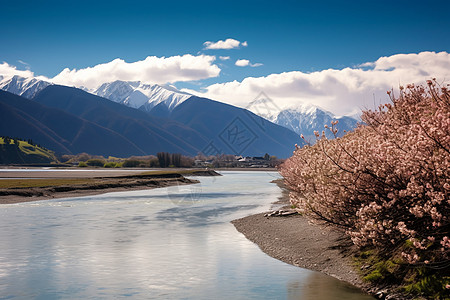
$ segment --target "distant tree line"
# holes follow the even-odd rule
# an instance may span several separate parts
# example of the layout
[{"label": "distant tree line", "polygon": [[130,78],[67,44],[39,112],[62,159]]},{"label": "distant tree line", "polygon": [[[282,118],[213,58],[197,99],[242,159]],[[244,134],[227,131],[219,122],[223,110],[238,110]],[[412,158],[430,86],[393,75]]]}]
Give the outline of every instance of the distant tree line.
[{"label": "distant tree line", "polygon": [[159,166],[163,168],[172,167],[181,167],[181,154],[177,153],[159,152],[157,155]]},{"label": "distant tree line", "polygon": [[258,165],[266,167],[276,167],[284,161],[266,153],[263,157],[248,157],[241,161],[242,157],[238,157],[234,155],[227,155],[223,154],[214,156],[205,156],[201,154],[194,157],[185,156],[179,153],[158,152],[157,155],[137,156],[132,156],[128,158],[120,158],[109,156],[108,158],[98,155],[93,155],[86,153],[82,153],[74,155],[61,155],[58,159],[62,162],[73,165],[77,165],[81,167],[128,168],[186,168],[201,167],[224,168],[247,167],[254,165]]},{"label": "distant tree line", "polygon": [[74,165],[75,164],[81,167],[89,167],[122,168],[155,168],[159,167],[163,168],[174,167],[194,167],[194,158],[189,157],[176,153],[160,152],[156,156],[152,155],[144,156],[132,156],[128,158],[119,158],[110,156],[107,158],[97,155],[91,155],[87,153],[82,153],[75,155],[61,155],[59,160],[65,163]]}]

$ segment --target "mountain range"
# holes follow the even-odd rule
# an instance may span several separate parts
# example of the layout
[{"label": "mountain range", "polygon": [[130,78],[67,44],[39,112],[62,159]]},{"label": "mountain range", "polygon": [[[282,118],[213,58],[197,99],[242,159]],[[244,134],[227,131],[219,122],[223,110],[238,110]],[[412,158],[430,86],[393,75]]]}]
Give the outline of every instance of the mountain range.
[{"label": "mountain range", "polygon": [[[137,82],[114,81],[114,82],[102,84],[98,89],[91,91],[94,94],[122,104],[149,112],[153,115],[164,117],[169,115],[174,108],[191,97],[192,95],[179,91],[170,86],[148,85]],[[322,131],[325,124],[330,125],[332,120],[339,120],[339,129],[338,136],[342,136],[345,131],[350,131],[357,126],[357,120],[351,117],[336,117],[331,113],[313,105],[304,105],[282,110],[269,102],[269,112],[267,109],[267,104],[263,103],[266,109],[252,109],[254,105],[249,105],[249,110],[273,123],[284,127],[293,131],[299,135],[303,134],[307,140],[314,142],[315,138],[314,133],[315,130]],[[330,131],[326,131],[327,138],[332,138],[333,136]],[[259,99],[259,101],[271,101],[268,97],[265,99]]]},{"label": "mountain range", "polygon": [[177,106],[192,96],[189,94],[181,92],[167,85],[163,86],[155,84],[151,85],[142,83],[138,81],[127,82],[123,81],[116,81],[109,83],[105,83],[95,90],[91,91],[94,94],[108,99],[115,102],[123,104],[130,107],[140,109],[149,112],[156,106],[160,104],[166,106],[169,110],[173,110]]},{"label": "mountain range", "polygon": [[83,119],[77,117],[62,110],[53,108],[47,107],[39,103],[4,91],[0,91],[0,129],[1,135],[15,137],[24,137],[33,140],[49,149],[61,154],[79,153],[84,152],[102,154],[109,154],[104,149],[114,149],[114,153],[119,156],[129,153],[142,153],[139,149],[124,137],[108,129]]},{"label": "mountain range", "polygon": [[201,152],[208,155],[225,154],[235,154],[251,156],[261,156],[267,153],[281,157],[288,157],[292,151],[294,143],[298,143],[298,136],[290,130],[263,120],[267,127],[261,127],[253,121],[253,118],[262,118],[240,108],[207,99],[203,99],[191,96],[176,107],[164,117],[158,116],[158,108],[166,104],[161,102],[152,109],[153,114],[142,110],[129,107],[75,88],[50,84],[30,99],[0,90],[0,131],[2,135],[29,138],[58,153],[72,153],[87,152],[93,154],[119,156],[142,155],[155,154],[162,151],[190,155],[196,155]]},{"label": "mountain range", "polygon": [[337,136],[339,137],[343,136],[346,132],[353,130],[359,122],[355,119],[347,116],[337,117],[331,113],[311,105],[307,105],[295,108],[282,110],[269,118],[267,119],[274,123],[289,129],[300,135],[303,134],[304,138],[310,143],[314,143],[316,138],[313,131],[319,131],[320,134],[323,130],[328,138],[335,138],[332,132],[324,127],[326,125],[331,126],[331,121],[338,121],[338,125],[335,127],[338,129]]},{"label": "mountain range", "polygon": [[[335,119],[332,114],[316,107],[300,108],[274,111],[270,114],[256,113],[209,99],[197,97],[177,90],[173,87],[166,85],[146,84],[136,81],[132,82],[118,81],[102,84],[96,89],[88,91],[70,87],[60,86],[34,78],[25,78],[17,76],[0,76],[0,89],[22,97],[19,98],[4,92],[0,94],[1,115],[5,115],[5,122],[0,122],[0,134],[30,138],[59,153],[73,153],[86,152],[94,154],[122,156],[154,154],[161,151],[182,153],[186,155],[195,155],[201,152],[208,155],[214,155],[222,153],[255,156],[261,156],[267,153],[281,157],[291,156],[294,144],[302,144],[299,133],[311,138],[314,130],[322,130],[324,124],[328,124]],[[348,117],[339,118],[341,131],[350,130],[356,126],[356,120]],[[18,124],[13,127],[6,124]]]},{"label": "mountain range", "polygon": [[0,89],[14,94],[22,96],[28,99],[30,99],[37,95],[40,91],[52,83],[45,81],[30,77],[29,78],[17,76],[18,75],[12,76],[4,76],[0,75]]}]

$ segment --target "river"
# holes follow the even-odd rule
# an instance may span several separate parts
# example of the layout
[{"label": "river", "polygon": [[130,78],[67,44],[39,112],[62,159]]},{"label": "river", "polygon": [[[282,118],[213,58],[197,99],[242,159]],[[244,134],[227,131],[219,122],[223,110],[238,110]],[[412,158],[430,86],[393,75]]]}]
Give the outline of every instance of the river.
[{"label": "river", "polygon": [[32,202],[0,206],[0,299],[102,299],[121,298],[144,299],[301,299],[305,300],[336,299],[373,299],[351,286],[326,275],[289,265],[268,256],[236,230],[230,221],[237,218],[269,209],[280,194],[280,189],[270,181],[278,177],[278,173],[262,172],[231,172],[222,172],[222,177],[199,177],[200,184],[140,191],[118,192],[92,196]]}]

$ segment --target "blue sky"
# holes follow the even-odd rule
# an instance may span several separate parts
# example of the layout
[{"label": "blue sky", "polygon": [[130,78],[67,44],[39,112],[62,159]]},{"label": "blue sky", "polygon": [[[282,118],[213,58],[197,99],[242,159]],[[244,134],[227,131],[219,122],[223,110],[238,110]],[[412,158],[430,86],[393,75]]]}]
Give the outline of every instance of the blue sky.
[{"label": "blue sky", "polygon": [[[0,25],[2,29],[0,48],[0,63],[4,62],[19,69],[30,69],[34,74],[52,78],[65,69],[82,69],[110,62],[117,58],[129,63],[143,60],[149,56],[164,57],[181,56],[185,54],[215,56],[214,64],[220,68],[220,74],[197,80],[181,80],[175,83],[176,87],[197,90],[213,84],[244,80],[249,77],[262,77],[285,72],[298,71],[306,74],[323,70],[353,68],[361,64],[376,61],[381,57],[399,54],[417,54],[425,51],[448,52],[450,48],[448,12],[450,8],[450,1],[359,1],[285,1],[278,3],[274,1],[122,1],[24,1],[19,3],[2,1],[0,13]],[[204,45],[206,41],[216,42],[230,38],[249,44],[232,50],[206,50]],[[252,64],[263,64],[257,67],[241,67],[234,65],[237,59],[247,59]],[[230,56],[229,60],[221,61],[218,56]]]}]

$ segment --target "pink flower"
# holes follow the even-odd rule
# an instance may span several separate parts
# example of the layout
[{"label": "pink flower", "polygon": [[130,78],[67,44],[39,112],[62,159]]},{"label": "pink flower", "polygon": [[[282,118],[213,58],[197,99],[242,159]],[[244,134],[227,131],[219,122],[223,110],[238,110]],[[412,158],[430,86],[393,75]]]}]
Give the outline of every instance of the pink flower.
[{"label": "pink flower", "polygon": [[[408,85],[396,99],[391,90],[387,92],[393,102],[381,106],[375,110],[363,111],[362,119],[364,124],[340,138],[328,140],[315,131],[317,144],[296,150],[292,156],[282,166],[280,171],[291,191],[291,203],[306,213],[323,220],[330,220],[348,229],[346,233],[357,246],[371,245],[382,251],[401,245],[409,239],[414,246],[404,250],[403,256],[408,263],[445,261],[450,259],[450,240],[445,234],[450,222],[450,215],[448,210],[450,189],[450,98],[447,89],[441,90],[434,79],[428,82],[428,87]],[[330,127],[326,125],[334,134],[338,131],[337,121],[333,121]]]}]

